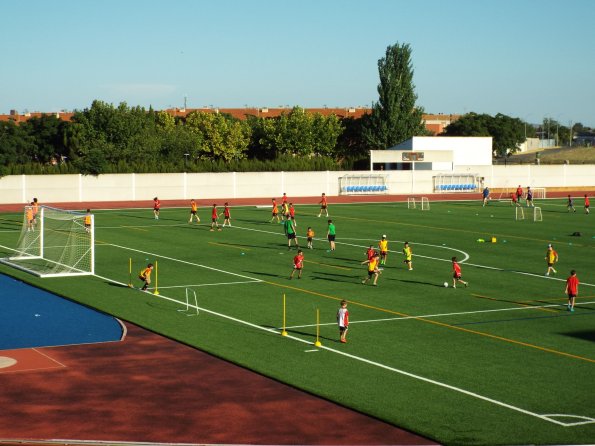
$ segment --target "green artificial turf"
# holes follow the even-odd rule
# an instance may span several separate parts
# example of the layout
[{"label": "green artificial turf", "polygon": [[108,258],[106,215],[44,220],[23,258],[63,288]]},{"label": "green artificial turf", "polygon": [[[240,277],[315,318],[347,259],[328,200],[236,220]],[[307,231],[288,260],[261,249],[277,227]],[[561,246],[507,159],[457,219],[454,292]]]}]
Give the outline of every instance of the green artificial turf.
[{"label": "green artificial turf", "polygon": [[[306,258],[302,279],[289,280],[295,248],[288,250],[281,224],[269,223],[270,207],[232,207],[232,228],[209,232],[209,209],[198,210],[204,224],[188,224],[188,209],[162,209],[160,221],[154,219],[151,210],[96,210],[96,277],[40,279],[2,265],[1,271],[305,390],[447,444],[591,444],[595,436],[595,228],[592,215],[585,215],[581,208],[569,214],[562,200],[541,200],[542,222],[532,221],[532,210],[525,208],[525,220],[515,222],[515,212],[508,202],[493,202],[484,208],[477,201],[431,202],[431,210],[407,209],[407,203],[332,205],[330,211],[337,228],[337,250],[331,253],[326,240],[326,217],[317,218],[317,206],[297,206],[298,236]],[[389,241],[389,258],[377,286],[363,285],[365,250],[385,233]],[[7,255],[17,242],[22,215],[1,214],[0,225],[0,254]],[[157,261],[158,295],[129,288],[129,258],[133,263],[132,282],[137,289],[141,284],[135,276],[146,263]],[[582,283],[575,313],[567,312],[564,279],[575,268]],[[335,315],[341,299],[348,300],[351,321],[347,344],[339,343]],[[452,288],[450,257],[457,255],[470,288]],[[548,242],[559,252],[558,275],[547,278],[544,258]],[[413,271],[406,271],[401,250],[405,240],[413,247]],[[313,250],[305,249],[305,230],[310,225],[316,232]],[[196,292],[199,314],[192,308],[185,314],[187,292],[192,306]],[[285,295],[287,337],[281,336]],[[317,312],[321,319],[317,334]]]}]

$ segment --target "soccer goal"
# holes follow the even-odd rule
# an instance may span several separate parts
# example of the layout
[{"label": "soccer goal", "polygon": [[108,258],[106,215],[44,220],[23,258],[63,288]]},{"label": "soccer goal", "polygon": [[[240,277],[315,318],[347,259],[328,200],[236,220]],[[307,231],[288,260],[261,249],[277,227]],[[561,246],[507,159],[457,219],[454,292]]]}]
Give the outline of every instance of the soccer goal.
[{"label": "soccer goal", "polygon": [[543,221],[541,208],[539,207],[534,207],[533,210],[533,221],[535,222],[539,222]]},{"label": "soccer goal", "polygon": [[523,207],[515,207],[515,220],[523,220],[525,219]]},{"label": "soccer goal", "polygon": [[532,189],[533,193],[533,199],[545,199],[546,197],[546,188],[544,187],[537,187]]},{"label": "soccer goal", "polygon": [[32,218],[32,211],[28,205],[24,210],[23,224],[18,243],[13,255],[0,259],[1,262],[40,277],[64,277],[94,274],[94,216],[78,212],[63,210],[40,205],[38,215]]},{"label": "soccer goal", "polygon": [[430,203],[427,197],[408,197],[407,201],[408,207],[408,209],[430,210]]}]

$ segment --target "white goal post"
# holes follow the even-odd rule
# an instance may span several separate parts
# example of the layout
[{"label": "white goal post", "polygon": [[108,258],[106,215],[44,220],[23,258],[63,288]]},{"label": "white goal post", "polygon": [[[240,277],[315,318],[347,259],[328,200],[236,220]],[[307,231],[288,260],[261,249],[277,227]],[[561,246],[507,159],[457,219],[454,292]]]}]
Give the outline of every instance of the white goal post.
[{"label": "white goal post", "polygon": [[524,212],[522,207],[515,207],[515,220],[524,220]]},{"label": "white goal post", "polygon": [[63,210],[40,205],[38,214],[34,215],[30,206],[26,206],[24,211],[23,224],[18,243],[13,255],[0,259],[1,262],[40,277],[64,277],[86,275],[93,275],[95,259],[94,244],[94,218],[93,214]]},{"label": "white goal post", "polygon": [[534,207],[533,210],[533,221],[535,222],[539,222],[543,221],[542,212],[540,207]]},{"label": "white goal post", "polygon": [[408,197],[407,200],[408,209],[430,210],[430,203],[428,198],[426,197]]},{"label": "white goal post", "polygon": [[533,194],[533,199],[543,199],[547,198],[546,195],[546,188],[544,187],[534,187],[536,188],[532,188]]}]

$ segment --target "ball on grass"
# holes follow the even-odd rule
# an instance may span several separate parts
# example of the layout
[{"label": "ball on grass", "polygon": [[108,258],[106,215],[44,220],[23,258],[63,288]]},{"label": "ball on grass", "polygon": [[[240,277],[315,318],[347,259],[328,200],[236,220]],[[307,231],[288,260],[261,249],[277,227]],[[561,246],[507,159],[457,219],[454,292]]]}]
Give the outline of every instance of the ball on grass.
[{"label": "ball on grass", "polygon": [[448,282],[444,282],[444,284],[443,284],[446,289],[448,286]]}]

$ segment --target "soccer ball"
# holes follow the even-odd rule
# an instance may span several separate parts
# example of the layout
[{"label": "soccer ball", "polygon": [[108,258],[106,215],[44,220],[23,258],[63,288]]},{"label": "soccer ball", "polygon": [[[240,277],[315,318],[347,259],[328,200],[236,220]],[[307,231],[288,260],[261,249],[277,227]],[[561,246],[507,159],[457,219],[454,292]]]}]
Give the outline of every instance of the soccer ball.
[{"label": "soccer ball", "polygon": [[444,287],[447,288],[448,286],[448,282],[444,282]]}]

